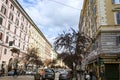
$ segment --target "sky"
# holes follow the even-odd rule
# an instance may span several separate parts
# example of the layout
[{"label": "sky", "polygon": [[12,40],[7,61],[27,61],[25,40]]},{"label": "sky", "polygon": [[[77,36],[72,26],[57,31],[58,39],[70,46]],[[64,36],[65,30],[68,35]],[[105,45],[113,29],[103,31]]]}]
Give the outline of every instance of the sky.
[{"label": "sky", "polygon": [[51,44],[53,45],[53,43],[56,37],[64,31],[66,31],[70,29],[71,27],[77,31],[78,30],[78,26],[79,22],[80,14],[83,4],[83,0],[17,0],[21,5],[27,13],[38,27],[40,30]]}]

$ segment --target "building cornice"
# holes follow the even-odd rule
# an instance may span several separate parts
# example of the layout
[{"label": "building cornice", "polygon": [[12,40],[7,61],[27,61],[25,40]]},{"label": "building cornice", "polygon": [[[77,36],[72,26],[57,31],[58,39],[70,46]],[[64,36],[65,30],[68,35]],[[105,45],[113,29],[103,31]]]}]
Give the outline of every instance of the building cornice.
[{"label": "building cornice", "polygon": [[40,30],[34,22],[26,12],[22,7],[17,0],[10,0],[13,4],[14,2],[14,4],[17,8],[18,9],[19,9],[24,16],[32,25],[40,34],[51,47],[51,44],[49,42]]}]

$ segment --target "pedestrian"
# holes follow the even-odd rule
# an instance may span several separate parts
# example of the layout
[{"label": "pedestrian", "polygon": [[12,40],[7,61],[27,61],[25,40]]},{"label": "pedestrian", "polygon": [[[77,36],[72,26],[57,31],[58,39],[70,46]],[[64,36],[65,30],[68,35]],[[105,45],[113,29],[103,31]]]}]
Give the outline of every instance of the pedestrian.
[{"label": "pedestrian", "polygon": [[87,70],[86,72],[85,70],[84,75],[84,80],[90,80],[90,76]]}]

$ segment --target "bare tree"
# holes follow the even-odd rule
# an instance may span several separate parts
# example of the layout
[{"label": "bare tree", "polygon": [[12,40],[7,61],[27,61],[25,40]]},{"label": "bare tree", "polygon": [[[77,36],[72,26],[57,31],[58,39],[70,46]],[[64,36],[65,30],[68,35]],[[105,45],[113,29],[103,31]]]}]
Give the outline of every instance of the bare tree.
[{"label": "bare tree", "polygon": [[43,64],[39,56],[38,57],[38,52],[36,48],[31,48],[33,49],[28,49],[26,54],[25,55],[26,64],[25,62],[26,69],[29,64],[34,64],[38,66],[40,65],[44,65]]},{"label": "bare tree", "polygon": [[61,56],[64,62],[67,64],[69,64],[70,67],[70,65],[73,67],[71,67],[74,72],[74,77],[75,75],[77,80],[76,68],[77,66],[80,62],[82,58],[82,56],[80,56],[85,54],[84,48],[86,47],[86,43],[90,42],[90,38],[83,33],[77,32],[73,29],[72,28],[68,31],[70,32],[65,32],[64,30],[62,34],[59,34],[54,43],[55,50],[63,50],[61,51],[61,55],[63,54],[63,56]]}]

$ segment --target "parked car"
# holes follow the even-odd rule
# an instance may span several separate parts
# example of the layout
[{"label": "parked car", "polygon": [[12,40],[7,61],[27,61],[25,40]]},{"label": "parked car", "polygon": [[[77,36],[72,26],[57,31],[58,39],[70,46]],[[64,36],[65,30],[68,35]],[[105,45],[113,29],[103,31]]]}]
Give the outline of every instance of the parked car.
[{"label": "parked car", "polygon": [[8,76],[13,76],[14,74],[14,70],[12,70],[8,72]]},{"label": "parked car", "polygon": [[54,80],[55,78],[55,71],[54,73],[53,69],[46,69],[42,70],[44,71],[42,75],[41,76],[41,80],[47,80],[45,79]]},{"label": "parked car", "polygon": [[59,80],[72,80],[73,76],[72,71],[60,71],[59,78]]},{"label": "parked car", "polygon": [[24,70],[19,70],[19,75],[25,75],[26,73],[26,71]]},{"label": "parked car", "polygon": [[28,70],[24,73],[27,75],[32,75],[33,71],[32,70]]},{"label": "parked car", "polygon": [[[13,76],[14,74],[14,70],[12,70],[8,72],[8,76]],[[20,71],[18,70],[17,69],[17,74],[15,75],[20,75]]]}]

